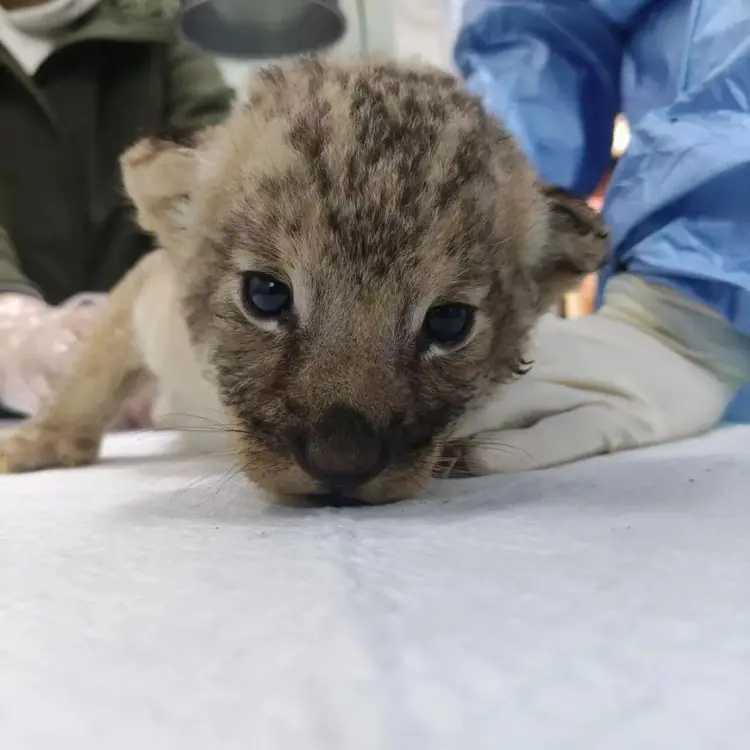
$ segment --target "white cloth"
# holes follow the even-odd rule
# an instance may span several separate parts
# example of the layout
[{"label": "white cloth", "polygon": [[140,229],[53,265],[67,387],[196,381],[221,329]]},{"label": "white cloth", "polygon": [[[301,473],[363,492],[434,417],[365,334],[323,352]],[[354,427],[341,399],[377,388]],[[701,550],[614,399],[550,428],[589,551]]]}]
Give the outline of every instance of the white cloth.
[{"label": "white cloth", "polygon": [[108,438],[105,463],[85,469],[0,478],[0,747],[10,750],[165,750],[467,750],[746,750],[750,745],[750,609],[748,602],[750,503],[750,427],[736,427],[685,443],[612,456],[548,471],[437,483],[424,501],[362,510],[298,511],[268,507],[219,460],[167,456],[171,435],[128,435]]},{"label": "white cloth", "polygon": [[666,288],[652,285],[627,273],[610,280],[604,307],[594,315],[568,321],[552,315],[545,316],[537,327],[527,358],[532,362],[530,373],[499,389],[465,417],[455,434],[472,438],[467,463],[475,473],[494,473],[550,467],[587,457],[700,435],[718,424],[740,386],[750,379],[750,343],[717,315]]},{"label": "white cloth", "polygon": [[28,75],[33,75],[54,49],[54,34],[72,23],[94,7],[101,0],[53,0],[41,4],[10,10],[0,7],[0,41]]}]

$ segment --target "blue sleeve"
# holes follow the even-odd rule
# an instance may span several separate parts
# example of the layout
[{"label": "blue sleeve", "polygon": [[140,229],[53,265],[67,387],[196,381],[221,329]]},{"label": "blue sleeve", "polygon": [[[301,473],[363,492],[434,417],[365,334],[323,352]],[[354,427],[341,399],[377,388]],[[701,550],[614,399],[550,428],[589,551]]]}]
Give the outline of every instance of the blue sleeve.
[{"label": "blue sleeve", "polygon": [[650,279],[669,284],[720,313],[745,335],[750,335],[750,211],[748,204],[750,173],[750,36],[733,58],[720,67],[722,72],[683,94],[670,106],[650,111],[633,126],[631,144],[615,170],[603,209],[620,267]]},{"label": "blue sleeve", "polygon": [[[632,104],[645,100],[631,118],[632,134],[630,145],[614,173],[604,207],[618,267],[671,286],[717,311],[745,335],[750,337],[750,211],[747,204],[750,181],[750,17],[746,0],[695,0],[649,16],[648,26],[644,25],[633,48],[638,64],[624,79]],[[662,88],[661,101],[649,101],[642,91],[657,91],[655,83],[666,66],[658,61],[668,61],[676,72],[670,85]],[[674,58],[659,50],[677,50]],[[682,11],[684,23],[678,23],[677,13]]]},{"label": "blue sleeve", "polygon": [[[502,120],[545,180],[581,195],[593,192],[610,164],[613,126],[620,103],[619,83],[625,21],[595,0],[465,0],[454,48],[455,63],[468,88],[481,97],[488,109]],[[619,4],[633,10],[645,0],[620,0]]]}]

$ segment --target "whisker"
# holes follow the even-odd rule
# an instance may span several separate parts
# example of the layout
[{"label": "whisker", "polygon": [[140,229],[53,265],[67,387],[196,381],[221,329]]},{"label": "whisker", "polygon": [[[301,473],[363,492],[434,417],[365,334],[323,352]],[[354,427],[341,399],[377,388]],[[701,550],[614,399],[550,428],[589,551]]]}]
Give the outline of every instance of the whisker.
[{"label": "whisker", "polygon": [[518,447],[504,443],[485,439],[478,439],[474,438],[470,442],[473,447],[480,447],[486,449],[495,450],[517,457],[519,453],[528,461],[532,461],[533,457],[530,453]]},{"label": "whisker", "polygon": [[477,475],[467,468],[455,465],[434,466],[433,471],[433,476],[438,479],[463,478],[475,478]]},{"label": "whisker", "polygon": [[213,426],[218,429],[226,431],[237,431],[239,428],[231,427],[224,423],[199,414],[184,413],[176,412],[171,412],[164,415],[168,418],[177,418],[182,417],[187,419],[198,420]]},{"label": "whisker", "polygon": [[215,487],[215,496],[218,496],[219,494],[230,481],[237,477],[240,473],[244,471],[244,468],[236,465],[226,471],[222,478],[218,480],[218,486]]}]

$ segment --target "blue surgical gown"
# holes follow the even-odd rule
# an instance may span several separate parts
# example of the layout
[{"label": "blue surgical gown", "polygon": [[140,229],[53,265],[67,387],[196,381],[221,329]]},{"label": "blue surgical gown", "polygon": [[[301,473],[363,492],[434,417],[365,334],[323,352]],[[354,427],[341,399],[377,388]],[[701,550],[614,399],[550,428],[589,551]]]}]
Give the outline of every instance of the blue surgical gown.
[{"label": "blue surgical gown", "polygon": [[614,116],[622,111],[631,126],[631,143],[614,171],[604,206],[604,216],[613,240],[613,263],[603,274],[603,282],[612,272],[624,269],[672,286],[721,313],[739,332],[750,336],[750,0],[463,0],[453,58],[468,87],[480,96],[489,110],[504,120],[544,179],[584,196],[596,188],[610,164]]}]

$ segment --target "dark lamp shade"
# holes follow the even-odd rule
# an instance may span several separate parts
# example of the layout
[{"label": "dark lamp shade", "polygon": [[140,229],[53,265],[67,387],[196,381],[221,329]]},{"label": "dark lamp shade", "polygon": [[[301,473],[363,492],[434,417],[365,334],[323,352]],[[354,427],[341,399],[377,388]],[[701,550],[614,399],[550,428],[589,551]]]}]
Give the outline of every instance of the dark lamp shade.
[{"label": "dark lamp shade", "polygon": [[184,36],[197,47],[213,56],[246,60],[279,58],[322,50],[333,45],[342,38],[346,29],[346,22],[336,0],[180,0],[179,26]]}]

